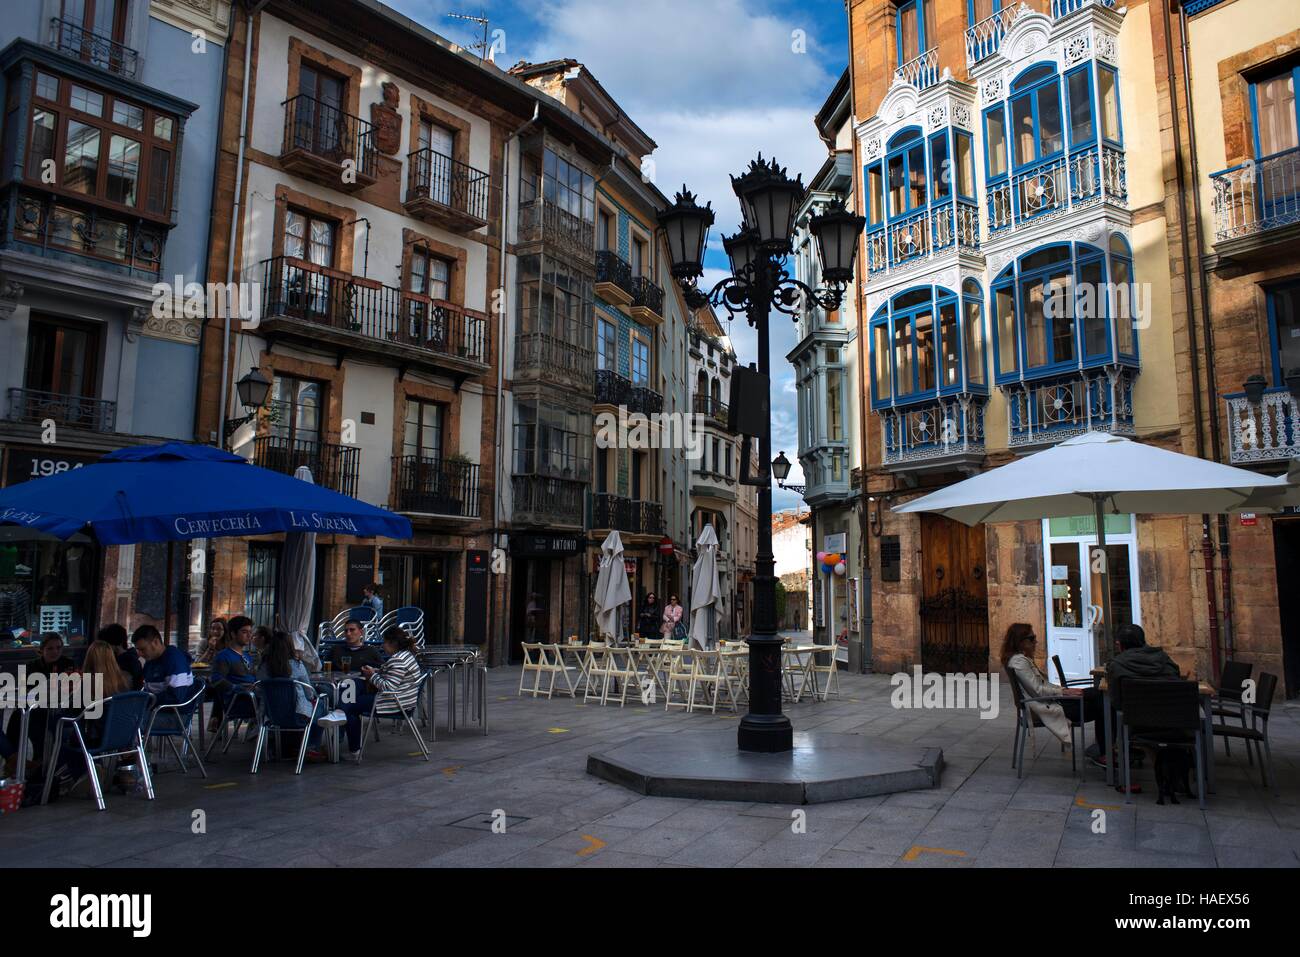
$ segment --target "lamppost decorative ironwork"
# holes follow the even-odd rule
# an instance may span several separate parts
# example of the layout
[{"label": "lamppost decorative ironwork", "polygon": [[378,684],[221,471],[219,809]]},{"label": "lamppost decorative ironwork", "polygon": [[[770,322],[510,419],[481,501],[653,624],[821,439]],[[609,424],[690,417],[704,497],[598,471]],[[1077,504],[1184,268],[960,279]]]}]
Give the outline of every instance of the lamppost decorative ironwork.
[{"label": "lamppost decorative ironwork", "polygon": [[784,480],[788,477],[791,467],[791,462],[785,457],[783,449],[772,463],[772,468],[778,487],[784,490],[795,492],[803,496],[806,492],[807,486],[803,484],[786,484]]},{"label": "lamppost decorative ironwork", "polygon": [[[742,314],[758,333],[758,373],[770,377],[769,321],[773,310],[796,319],[811,302],[828,311],[839,308],[853,275],[858,241],[866,220],[842,207],[828,209],[810,218],[810,228],[818,245],[824,286],[814,289],[790,275],[785,264],[791,249],[796,215],[806,193],[800,176],[792,180],[775,160],[766,161],[760,153],[744,174],[731,180],[742,210],[742,225],[733,236],[722,239],[732,272],[706,293],[698,288],[709,227],[715,222],[711,203],[701,207],[684,185],[673,205],[658,215],[668,241],[672,272],[693,309],[708,304],[726,309],[731,316]],[[793,727],[782,711],[782,641],[777,633],[776,584],[772,546],[772,490],[770,478],[759,486],[758,531],[749,674],[749,711],[740,722],[737,744],[742,751],[786,752],[793,747]],[[758,449],[765,471],[771,461],[771,418],[763,424]]]}]

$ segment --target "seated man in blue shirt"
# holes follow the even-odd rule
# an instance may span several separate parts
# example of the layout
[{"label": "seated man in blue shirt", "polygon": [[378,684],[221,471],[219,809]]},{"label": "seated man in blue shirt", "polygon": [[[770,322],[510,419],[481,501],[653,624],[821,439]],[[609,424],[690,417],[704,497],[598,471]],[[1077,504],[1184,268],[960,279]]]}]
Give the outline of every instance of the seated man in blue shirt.
[{"label": "seated man in blue shirt", "polygon": [[153,694],[158,705],[177,703],[189,697],[193,679],[188,655],[178,647],[166,644],[158,630],[153,625],[142,625],[133,632],[132,638],[135,649],[144,660],[143,673],[143,689]]}]

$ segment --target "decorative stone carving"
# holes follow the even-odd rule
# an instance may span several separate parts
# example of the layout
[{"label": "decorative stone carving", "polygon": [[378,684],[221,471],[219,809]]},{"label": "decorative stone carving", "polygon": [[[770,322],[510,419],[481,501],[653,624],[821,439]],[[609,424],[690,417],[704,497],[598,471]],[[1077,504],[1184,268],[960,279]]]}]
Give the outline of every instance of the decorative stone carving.
[{"label": "decorative stone carving", "polygon": [[371,104],[370,110],[376,148],[382,153],[389,155],[396,155],[400,149],[401,141],[401,119],[397,109],[400,97],[399,87],[391,82],[384,82],[382,86],[383,102]]},{"label": "decorative stone carving", "polygon": [[1099,33],[1097,44],[1098,55],[1103,59],[1112,63],[1116,63],[1116,54],[1115,41],[1114,37],[1106,33]]},{"label": "decorative stone carving", "polygon": [[150,338],[162,339],[189,344],[198,344],[201,334],[201,320],[177,317],[159,317],[151,313],[144,324],[143,333]]},{"label": "decorative stone carving", "polygon": [[150,314],[150,310],[143,307],[136,306],[128,309],[125,336],[128,342],[137,342],[140,333],[144,330]]},{"label": "decorative stone carving", "polygon": [[982,103],[988,104],[1003,98],[1003,82],[1001,76],[991,76],[985,80],[982,86]]},{"label": "decorative stone carving", "polygon": [[5,278],[0,284],[0,320],[6,320],[11,318],[24,292],[24,288],[21,284]]},{"label": "decorative stone carving", "polygon": [[955,124],[964,129],[971,129],[971,113],[967,106],[963,104],[956,104],[953,109],[953,119]]},{"label": "decorative stone carving", "polygon": [[1086,33],[1080,32],[1065,42],[1064,52],[1066,63],[1072,65],[1081,61],[1087,56],[1089,47],[1089,39]]},{"label": "decorative stone carving", "polygon": [[882,140],[878,137],[870,137],[865,144],[865,151],[868,159],[874,159],[880,156],[882,145]]},{"label": "decorative stone carving", "polygon": [[946,125],[947,115],[946,104],[939,103],[931,108],[928,119],[931,131]]}]

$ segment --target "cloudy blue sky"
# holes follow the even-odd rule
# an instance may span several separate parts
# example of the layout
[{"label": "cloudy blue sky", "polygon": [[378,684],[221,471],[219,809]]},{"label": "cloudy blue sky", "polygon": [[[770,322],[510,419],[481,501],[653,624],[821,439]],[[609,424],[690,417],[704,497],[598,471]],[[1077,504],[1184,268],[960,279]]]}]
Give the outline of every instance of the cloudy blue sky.
[{"label": "cloudy blue sky", "polygon": [[[467,48],[481,37],[481,27],[447,17],[448,12],[486,16],[505,50],[496,57],[501,66],[569,57],[582,61],[659,146],[653,155],[655,184],[668,196],[685,183],[718,211],[706,264],[705,282],[721,279],[726,261],[719,240],[721,232],[733,233],[740,215],[727,174],[741,172],[760,150],[808,180],[826,157],[811,120],[847,63],[847,28],[842,0],[506,0],[385,0],[392,7]],[[795,343],[793,322],[776,316],[772,330],[774,447],[795,461],[797,422],[791,368],[783,357]],[[730,329],[741,363],[755,360],[755,333],[738,319]],[[777,489],[773,500],[777,509],[798,504],[798,497]],[[801,481],[796,463],[790,481]]]}]

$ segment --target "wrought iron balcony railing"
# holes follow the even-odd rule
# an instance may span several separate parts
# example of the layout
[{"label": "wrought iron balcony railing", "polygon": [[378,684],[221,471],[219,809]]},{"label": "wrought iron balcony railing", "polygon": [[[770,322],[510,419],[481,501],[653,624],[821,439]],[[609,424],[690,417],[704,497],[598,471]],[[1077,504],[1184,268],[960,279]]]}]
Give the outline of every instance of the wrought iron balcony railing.
[{"label": "wrought iron balcony railing", "polygon": [[345,164],[350,161],[356,175],[368,179],[375,178],[377,152],[372,124],[360,118],[344,112],[333,105],[303,93],[284,101],[284,154],[301,151],[339,169],[339,185],[347,185],[347,180],[342,177]]},{"label": "wrought iron balcony railing", "polygon": [[1009,443],[1012,447],[1056,442],[1092,430],[1128,435],[1134,434],[1132,391],[1137,371],[1128,367],[1108,366],[1103,368],[1071,373],[1057,378],[1015,383],[1003,387],[1007,395],[1009,422]]},{"label": "wrought iron balcony railing", "polygon": [[662,317],[663,313],[664,290],[647,277],[634,277],[632,281],[632,305],[634,309],[640,307],[646,308],[655,315]]},{"label": "wrought iron balcony railing", "polygon": [[1062,214],[1073,208],[1088,206],[1104,200],[1122,205],[1127,203],[1126,161],[1123,150],[1104,145],[1100,147],[1090,146],[1019,171],[1007,179],[987,185],[988,231],[994,233],[1053,214]]},{"label": "wrought iron balcony railing", "polygon": [[630,264],[619,256],[616,252],[609,250],[598,250],[595,255],[595,280],[597,284],[609,283],[628,294],[629,302],[632,292],[632,276]]},{"label": "wrought iron balcony railing", "polygon": [[452,358],[487,364],[490,358],[488,316],[462,307],[285,256],[263,261],[262,318],[286,317],[356,333],[375,340],[412,346]]},{"label": "wrought iron balcony railing", "polygon": [[356,496],[361,448],[272,434],[253,437],[251,463],[285,475],[293,475],[300,466],[307,466],[316,484],[350,496]]},{"label": "wrought iron balcony railing", "polygon": [[665,528],[662,503],[636,500],[608,493],[592,493],[592,510],[590,527],[594,529],[616,529],[620,531],[634,534],[663,535]]},{"label": "wrought iron balcony railing", "polygon": [[1052,0],[1051,8],[1053,19],[1059,19],[1085,7],[1093,5],[1114,8],[1114,0]]},{"label": "wrought iron balcony railing", "polygon": [[919,90],[924,90],[938,81],[938,47],[933,47],[899,66],[895,72],[895,80],[901,80],[915,87]]},{"label": "wrought iron balcony railing", "polygon": [[51,22],[50,45],[60,52],[92,64],[118,76],[135,79],[138,69],[138,51],[111,38],[87,29],[80,23],[67,19],[53,18]]},{"label": "wrought iron balcony railing", "polygon": [[694,393],[693,398],[693,412],[701,415],[725,427],[728,421],[729,410],[727,404],[705,393]]},{"label": "wrought iron balcony railing", "polygon": [[153,278],[159,277],[167,233],[166,228],[156,223],[110,211],[101,211],[94,204],[36,191],[11,187],[5,192],[4,203],[6,210],[12,207],[13,213],[4,244],[21,244],[26,250],[43,256],[54,250],[73,254],[98,267],[108,265],[133,276]]},{"label": "wrought iron balcony railing", "polygon": [[594,400],[596,404],[627,407],[628,411],[649,415],[662,411],[663,405],[663,398],[661,394],[647,386],[637,385],[613,370],[601,369],[595,372]]},{"label": "wrought iron balcony railing", "polygon": [[1251,161],[1211,175],[1213,189],[1216,230],[1216,242],[1221,243],[1300,223],[1300,148],[1294,148],[1256,161]]},{"label": "wrought iron balcony railing", "polygon": [[868,273],[873,276],[934,255],[954,250],[959,251],[978,252],[980,247],[978,208],[971,202],[958,200],[921,210],[867,234],[867,251]]},{"label": "wrought iron balcony railing", "polygon": [[513,520],[517,523],[579,527],[583,525],[585,499],[588,487],[586,482],[535,475],[516,475],[512,476]]},{"label": "wrought iron balcony railing", "polygon": [[104,433],[112,433],[115,429],[116,405],[115,401],[23,388],[10,388],[8,392],[9,404],[9,421],[39,424],[51,419],[55,425]]},{"label": "wrought iron balcony railing", "polygon": [[1018,9],[1017,4],[1010,4],[968,28],[966,32],[966,60],[969,67],[998,51],[1002,39],[1009,27]]},{"label": "wrought iron balcony railing", "polygon": [[479,478],[480,466],[476,463],[425,456],[406,455],[397,458],[396,502],[398,511],[469,518],[478,518],[481,513]]},{"label": "wrought iron balcony railing", "polygon": [[541,243],[552,243],[559,249],[590,263],[593,256],[595,231],[593,222],[586,220],[542,198],[520,203],[518,214],[519,218],[519,240],[520,244]]},{"label": "wrought iron balcony railing", "polygon": [[417,200],[428,200],[450,210],[461,213],[474,220],[486,222],[489,214],[490,175],[429,148],[425,148],[409,153],[408,161],[407,203]]},{"label": "wrought iron balcony railing", "polygon": [[661,412],[663,408],[663,395],[648,386],[633,384],[629,392],[628,401],[628,406],[631,411],[650,415]]},{"label": "wrought iron balcony railing", "polygon": [[987,396],[966,395],[943,398],[935,402],[909,407],[884,409],[880,411],[884,436],[883,465],[895,465],[910,462],[922,462],[951,456],[982,453],[984,449],[984,415]]},{"label": "wrought iron balcony railing", "polygon": [[1230,463],[1245,465],[1264,462],[1283,461],[1300,455],[1300,401],[1285,387],[1267,389],[1258,405],[1251,403],[1244,393],[1225,395],[1230,429]]},{"label": "wrought iron balcony railing", "polygon": [[594,385],[595,355],[592,350],[575,345],[567,340],[547,333],[537,332],[525,332],[517,335],[514,341],[514,375],[519,378],[541,378],[573,386],[585,393],[590,393]]}]

